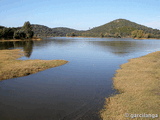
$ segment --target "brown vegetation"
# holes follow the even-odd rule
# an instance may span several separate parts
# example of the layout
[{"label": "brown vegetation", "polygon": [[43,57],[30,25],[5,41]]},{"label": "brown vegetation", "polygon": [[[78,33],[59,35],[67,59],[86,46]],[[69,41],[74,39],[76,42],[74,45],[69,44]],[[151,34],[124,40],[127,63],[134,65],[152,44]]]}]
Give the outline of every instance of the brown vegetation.
[{"label": "brown vegetation", "polygon": [[43,39],[36,37],[34,37],[30,40],[37,40],[38,41]]},{"label": "brown vegetation", "polygon": [[24,40],[20,39],[0,39],[0,42],[15,41],[38,41],[42,40],[42,38],[34,37],[30,39],[22,39]]},{"label": "brown vegetation", "polygon": [[17,49],[13,50],[0,50],[0,80],[3,80],[18,77],[24,76],[39,72],[40,71],[46,70],[46,69],[59,66],[67,63],[69,61],[61,60],[18,60],[16,59],[22,56],[23,56],[23,52],[21,50]]},{"label": "brown vegetation", "polygon": [[[106,99],[106,104],[105,108],[101,111],[101,115],[103,119],[104,120],[127,120],[131,119],[131,114],[159,114],[160,116],[160,52],[155,52],[139,58],[132,59],[127,63],[122,65],[121,67],[122,69],[117,70],[117,72],[114,78],[114,85],[115,89],[119,90],[120,94],[110,97]],[[135,120],[150,120],[154,118],[150,118],[140,117],[138,118],[133,119]],[[156,120],[160,120],[159,116],[157,119],[157,117],[153,119]],[[130,117],[125,117],[126,113],[128,115],[129,113]]]}]

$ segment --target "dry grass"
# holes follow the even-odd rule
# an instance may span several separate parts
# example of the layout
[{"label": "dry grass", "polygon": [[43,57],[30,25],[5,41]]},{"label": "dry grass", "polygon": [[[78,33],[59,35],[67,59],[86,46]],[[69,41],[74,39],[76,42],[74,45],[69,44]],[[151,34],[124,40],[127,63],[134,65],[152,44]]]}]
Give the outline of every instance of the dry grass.
[{"label": "dry grass", "polygon": [[48,69],[49,68],[56,67],[67,63],[69,61],[61,60],[24,60],[18,60],[16,59],[22,56],[23,56],[23,52],[21,50],[17,49],[15,50],[0,50],[0,80],[3,80],[18,77],[24,76]]},{"label": "dry grass", "polygon": [[20,39],[0,39],[0,42],[13,41],[23,41]]},{"label": "dry grass", "polygon": [[27,39],[26,40],[18,39],[17,39],[1,39],[0,42],[7,42],[20,41],[31,41]]},{"label": "dry grass", "polygon": [[[154,120],[160,120],[160,52],[155,52],[153,53],[152,53],[142,57],[129,60],[129,62],[121,66],[122,69],[117,70],[117,72],[114,78],[114,85],[115,89],[119,90],[121,94],[116,95],[106,99],[106,103],[105,108],[101,111],[101,115],[103,119],[104,120],[129,120],[132,118],[126,117],[125,118],[125,113],[134,114],[159,114],[159,118],[155,117]],[[140,118],[134,118],[134,120],[150,120],[154,118],[143,118],[138,117]]]},{"label": "dry grass", "polygon": [[30,39],[23,39],[25,40],[19,39],[0,39],[0,42],[6,42],[19,41],[31,41],[29,40],[35,41],[39,41],[43,39],[40,38],[34,37]]}]

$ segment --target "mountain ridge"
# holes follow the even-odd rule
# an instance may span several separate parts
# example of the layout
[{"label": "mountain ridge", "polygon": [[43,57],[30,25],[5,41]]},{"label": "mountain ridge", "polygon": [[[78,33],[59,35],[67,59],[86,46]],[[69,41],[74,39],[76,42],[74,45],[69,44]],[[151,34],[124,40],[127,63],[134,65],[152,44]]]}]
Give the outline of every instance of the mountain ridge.
[{"label": "mountain ridge", "polygon": [[[129,20],[123,19],[118,19],[114,20],[105,24],[98,26],[88,30],[78,30],[70,28],[65,27],[61,27],[51,28],[47,26],[43,25],[35,24],[30,24],[32,25],[32,29],[35,37],[47,37],[64,36],[69,36],[73,37],[77,36],[84,37],[124,37],[141,38],[160,38],[160,30],[151,28],[152,27],[147,27],[147,26],[136,23]],[[7,27],[1,26],[0,25],[0,30]],[[19,29],[22,27],[18,27],[14,29]]]},{"label": "mountain ridge", "polygon": [[[34,24],[33,26],[33,30],[35,33],[35,35],[40,34],[38,35],[47,36],[68,36],[75,37],[73,36],[91,37],[131,37],[135,36],[147,37],[147,38],[151,37],[160,38],[160,30],[151,28],[152,27],[147,27],[147,26],[136,23],[129,20],[123,19],[118,19],[114,20],[105,24],[98,26],[88,30],[77,30],[70,28],[63,27],[51,28],[45,26],[45,27],[41,27],[44,25],[39,25],[38,32],[36,29]],[[135,35],[132,35],[132,31],[133,33]],[[43,28],[43,30],[41,29]]]}]

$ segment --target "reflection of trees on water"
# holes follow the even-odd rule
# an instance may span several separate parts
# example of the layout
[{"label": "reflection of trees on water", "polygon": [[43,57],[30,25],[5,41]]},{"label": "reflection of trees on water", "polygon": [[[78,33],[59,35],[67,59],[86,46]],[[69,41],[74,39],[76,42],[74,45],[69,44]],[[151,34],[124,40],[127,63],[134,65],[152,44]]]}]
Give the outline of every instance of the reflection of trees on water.
[{"label": "reflection of trees on water", "polygon": [[47,46],[51,44],[57,45],[60,46],[66,46],[66,45],[74,42],[74,41],[69,39],[63,38],[59,39],[53,38],[51,39],[46,39],[39,41],[34,41],[34,46],[39,47]]},{"label": "reflection of trees on water", "polygon": [[119,56],[128,54],[129,53],[137,51],[140,49],[144,48],[145,46],[145,44],[140,44],[140,42],[134,41],[97,41],[99,42],[95,41],[90,42],[101,47],[114,54]]},{"label": "reflection of trees on water", "polygon": [[25,56],[29,58],[31,56],[33,48],[33,41],[26,41],[24,44],[23,48],[24,54]]},{"label": "reflection of trees on water", "polygon": [[9,49],[14,48],[14,46],[13,42],[0,42],[0,50]]},{"label": "reflection of trees on water", "polygon": [[9,49],[19,48],[23,48],[24,54],[26,57],[30,57],[32,53],[33,47],[33,41],[31,40],[29,41],[12,41],[0,42],[0,50]]}]

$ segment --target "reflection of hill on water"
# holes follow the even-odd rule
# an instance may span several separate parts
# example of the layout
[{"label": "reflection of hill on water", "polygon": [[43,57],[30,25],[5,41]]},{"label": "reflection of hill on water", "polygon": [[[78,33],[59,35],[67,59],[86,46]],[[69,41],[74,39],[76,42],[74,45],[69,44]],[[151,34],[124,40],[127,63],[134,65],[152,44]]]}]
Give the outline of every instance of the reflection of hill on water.
[{"label": "reflection of hill on water", "polygon": [[26,57],[30,57],[32,53],[33,47],[33,41],[7,41],[5,42],[0,42],[0,50],[9,49],[15,49],[20,48],[21,49],[22,48],[24,52],[24,54]]},{"label": "reflection of hill on water", "polygon": [[145,47],[145,45],[143,44],[141,44],[137,41],[93,41],[90,43],[92,43],[101,47],[105,49],[104,50],[106,49],[107,51],[108,53],[108,51],[116,55],[120,56],[125,55],[132,52],[139,51],[139,49],[141,49]]},{"label": "reflection of hill on water", "polygon": [[46,38],[40,41],[34,41],[34,46],[38,47],[47,46],[51,44],[54,44],[55,46],[55,44],[59,46],[61,46],[69,44],[72,42],[74,42],[74,40],[67,38],[62,38],[64,37],[60,38],[55,38],[57,37],[53,38],[54,37],[50,38]]}]

